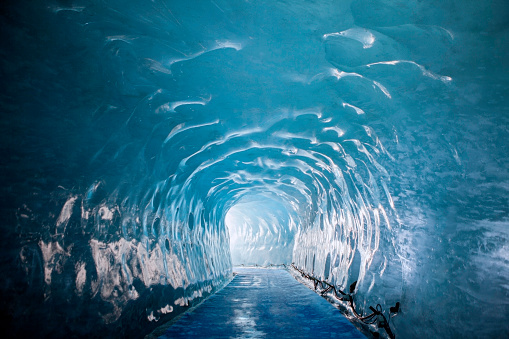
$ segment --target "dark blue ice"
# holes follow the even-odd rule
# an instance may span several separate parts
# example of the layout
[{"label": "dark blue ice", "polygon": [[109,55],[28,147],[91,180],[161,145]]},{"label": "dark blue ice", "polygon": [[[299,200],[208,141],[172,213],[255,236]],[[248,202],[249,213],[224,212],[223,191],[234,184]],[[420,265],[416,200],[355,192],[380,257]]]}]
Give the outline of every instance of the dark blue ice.
[{"label": "dark blue ice", "polygon": [[238,268],[236,277],[223,289],[208,299],[194,310],[185,314],[162,335],[160,339],[179,338],[365,338],[341,313],[323,298],[295,280],[285,269],[275,269]]}]

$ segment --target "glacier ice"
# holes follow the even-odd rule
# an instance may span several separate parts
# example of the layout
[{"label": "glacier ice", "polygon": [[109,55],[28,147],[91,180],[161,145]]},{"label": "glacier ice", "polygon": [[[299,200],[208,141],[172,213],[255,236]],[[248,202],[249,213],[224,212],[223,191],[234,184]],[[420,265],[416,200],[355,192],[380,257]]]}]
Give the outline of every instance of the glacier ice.
[{"label": "glacier ice", "polygon": [[1,150],[1,309],[10,336],[141,336],[210,294],[230,279],[233,265],[294,263],[303,269],[344,288],[357,280],[356,303],[360,310],[379,303],[386,309],[399,300],[402,312],[390,322],[397,337],[503,337],[509,335],[509,73],[509,5],[503,0],[475,1],[357,0],[308,2],[207,0],[184,1],[53,0],[45,1],[6,1],[1,12]]}]

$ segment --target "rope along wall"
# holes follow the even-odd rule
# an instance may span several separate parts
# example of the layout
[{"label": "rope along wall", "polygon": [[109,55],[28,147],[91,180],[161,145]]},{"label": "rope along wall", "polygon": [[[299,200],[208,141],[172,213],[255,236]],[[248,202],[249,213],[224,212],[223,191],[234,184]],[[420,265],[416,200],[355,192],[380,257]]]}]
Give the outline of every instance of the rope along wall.
[{"label": "rope along wall", "polygon": [[[349,293],[346,293],[339,288],[323,280],[321,280],[296,267],[292,262],[291,266],[300,273],[302,277],[313,281],[315,291],[319,292],[321,296],[331,295],[341,301],[347,302],[353,315],[363,323],[369,325],[376,325],[377,328],[384,329],[390,339],[395,339],[395,336],[389,325],[391,317],[395,316],[399,311],[400,303],[398,302],[392,307],[389,310],[388,320],[385,315],[381,305],[377,303],[376,307],[370,306],[371,313],[367,315],[362,315],[356,310],[353,295],[356,287],[357,281],[351,284],[349,288]],[[376,331],[372,331],[373,336],[376,338],[380,338],[380,333]],[[317,290],[320,287],[321,291]]]}]

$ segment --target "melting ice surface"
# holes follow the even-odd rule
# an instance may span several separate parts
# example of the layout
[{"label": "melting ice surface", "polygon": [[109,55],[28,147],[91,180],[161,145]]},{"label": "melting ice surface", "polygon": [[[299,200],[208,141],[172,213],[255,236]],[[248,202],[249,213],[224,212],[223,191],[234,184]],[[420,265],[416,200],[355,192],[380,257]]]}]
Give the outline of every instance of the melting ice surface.
[{"label": "melting ice surface", "polygon": [[212,292],[230,277],[233,264],[275,264],[295,262],[297,266],[344,288],[357,279],[356,305],[361,311],[379,303],[386,309],[399,300],[402,312],[390,322],[397,337],[506,337],[509,333],[509,73],[509,12],[506,0],[477,2],[454,0],[423,2],[414,0],[284,1],[120,1],[52,0],[7,2],[1,12],[1,207],[1,310],[11,336],[25,337],[112,336],[139,337]]}]

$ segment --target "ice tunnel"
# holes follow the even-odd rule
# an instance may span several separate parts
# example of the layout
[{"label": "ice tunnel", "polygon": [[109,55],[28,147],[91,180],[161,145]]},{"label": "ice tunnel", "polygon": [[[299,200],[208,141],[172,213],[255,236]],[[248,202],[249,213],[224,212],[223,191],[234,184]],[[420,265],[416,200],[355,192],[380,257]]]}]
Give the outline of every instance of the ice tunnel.
[{"label": "ice tunnel", "polygon": [[355,295],[360,310],[377,303],[387,308],[399,300],[402,310],[390,323],[397,338],[508,338],[509,334],[509,4],[503,0],[340,0],[306,1],[192,0],[76,0],[4,1],[1,7],[0,91],[1,133],[1,247],[0,303],[6,337],[141,337],[214,292],[231,277],[233,265],[291,264],[343,288],[357,280]]}]

